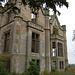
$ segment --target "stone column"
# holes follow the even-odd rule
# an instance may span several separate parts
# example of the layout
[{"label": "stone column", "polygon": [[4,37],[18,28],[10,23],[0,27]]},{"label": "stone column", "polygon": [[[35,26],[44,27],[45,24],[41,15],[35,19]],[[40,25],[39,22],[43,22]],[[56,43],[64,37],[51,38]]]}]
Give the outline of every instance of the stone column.
[{"label": "stone column", "polygon": [[39,49],[40,53],[40,72],[44,72],[45,68],[45,39],[44,35],[45,37],[44,32],[41,32],[40,37],[40,49],[39,47],[40,51]]},{"label": "stone column", "polygon": [[51,70],[51,64],[50,51],[50,32],[49,19],[49,10],[45,9],[45,70],[46,68],[49,73]]},{"label": "stone column", "polygon": [[28,37],[27,42],[27,67],[29,67],[29,62],[31,59],[31,53],[32,41],[32,30],[31,32],[30,28],[28,28],[28,32],[27,39]]}]

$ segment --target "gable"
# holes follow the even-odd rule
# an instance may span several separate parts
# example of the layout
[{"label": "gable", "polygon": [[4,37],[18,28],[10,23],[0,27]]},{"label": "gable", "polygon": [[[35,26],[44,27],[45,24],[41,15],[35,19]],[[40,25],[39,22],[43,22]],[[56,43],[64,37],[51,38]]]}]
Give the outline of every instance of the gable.
[{"label": "gable", "polygon": [[55,33],[54,30],[56,30],[56,36],[58,34],[62,36],[63,36],[63,29],[59,22],[59,21],[56,15],[53,15],[51,19],[51,23],[50,21],[51,25],[51,34]]}]

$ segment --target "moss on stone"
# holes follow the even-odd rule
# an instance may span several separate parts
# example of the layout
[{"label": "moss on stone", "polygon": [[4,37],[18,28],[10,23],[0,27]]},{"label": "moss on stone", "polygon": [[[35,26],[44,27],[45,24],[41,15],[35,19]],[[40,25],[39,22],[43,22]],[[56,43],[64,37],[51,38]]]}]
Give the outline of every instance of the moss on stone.
[{"label": "moss on stone", "polygon": [[0,61],[9,61],[10,59],[10,54],[4,53],[0,55]]},{"label": "moss on stone", "polygon": [[58,28],[54,27],[53,30],[53,34],[58,35]]}]

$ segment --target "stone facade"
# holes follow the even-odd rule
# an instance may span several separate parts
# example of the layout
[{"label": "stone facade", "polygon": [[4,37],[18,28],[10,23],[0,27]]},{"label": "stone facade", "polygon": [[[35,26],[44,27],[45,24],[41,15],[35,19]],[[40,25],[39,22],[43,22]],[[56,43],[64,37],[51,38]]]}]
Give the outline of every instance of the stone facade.
[{"label": "stone facade", "polygon": [[50,21],[50,25],[51,31],[50,36],[51,34],[50,40],[51,38],[50,45],[51,43],[50,47],[51,46],[50,50],[51,54],[51,64],[60,71],[60,70],[64,70],[66,66],[68,66],[67,52],[67,45],[66,41],[67,43],[66,38],[66,25],[64,25],[60,26],[60,24],[56,15],[52,15],[52,17]]},{"label": "stone facade", "polygon": [[[65,70],[64,69],[66,65],[67,66],[68,65],[67,56],[67,52],[66,35],[66,27],[65,25],[61,26],[60,25],[58,21],[57,16],[55,15],[52,16],[51,21],[49,18],[49,11],[46,9],[41,9],[38,11],[33,11],[27,6],[29,5],[25,6],[21,3],[21,0],[11,0],[7,3],[12,3],[20,9],[20,13],[16,14],[10,9],[13,8],[9,5],[6,5],[3,9],[1,5],[0,8],[0,54],[2,54],[4,53],[9,55],[10,53],[10,72],[21,73],[23,73],[25,70],[29,65],[29,61],[31,60],[36,61],[38,66],[39,66],[40,72],[42,72],[46,69],[47,69],[49,73],[51,70],[51,66],[52,64],[54,67],[53,62],[56,62],[57,67],[55,67],[59,70],[61,70],[59,63],[62,60],[61,65],[65,66],[61,69]],[[58,56],[58,47],[57,43],[59,42],[62,43],[63,47],[62,48],[63,56]],[[52,42],[55,42],[56,44],[56,56],[52,54],[53,49]],[[58,35],[57,33],[53,34],[53,29],[54,25],[58,30]],[[59,52],[61,53],[60,50]]]}]

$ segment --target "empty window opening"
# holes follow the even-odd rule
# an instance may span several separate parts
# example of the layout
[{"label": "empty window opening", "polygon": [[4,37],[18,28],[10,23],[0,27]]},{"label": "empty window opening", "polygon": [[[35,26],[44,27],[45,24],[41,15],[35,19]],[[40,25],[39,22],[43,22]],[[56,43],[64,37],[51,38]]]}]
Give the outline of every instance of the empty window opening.
[{"label": "empty window opening", "polygon": [[56,56],[56,42],[52,42],[52,56]]},{"label": "empty window opening", "polygon": [[60,69],[64,69],[64,62],[63,61],[59,61],[59,65]]},{"label": "empty window opening", "polygon": [[32,34],[32,52],[37,53],[39,53],[39,34],[33,33]]},{"label": "empty window opening", "polygon": [[53,61],[53,67],[56,68],[56,61]]},{"label": "empty window opening", "polygon": [[33,12],[31,14],[31,18],[32,22],[34,22],[35,23],[37,18],[37,14]]},{"label": "empty window opening", "polygon": [[31,19],[36,19],[36,14],[35,13],[31,13]]},{"label": "empty window opening", "polygon": [[63,47],[62,43],[58,43],[58,56],[61,56],[62,58],[63,54]]},{"label": "empty window opening", "polygon": [[8,52],[9,51],[10,43],[10,31],[6,31],[8,32],[5,32],[5,36],[4,47],[4,52]]}]

